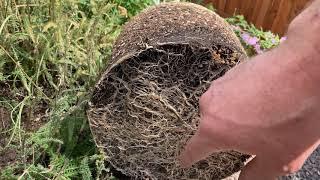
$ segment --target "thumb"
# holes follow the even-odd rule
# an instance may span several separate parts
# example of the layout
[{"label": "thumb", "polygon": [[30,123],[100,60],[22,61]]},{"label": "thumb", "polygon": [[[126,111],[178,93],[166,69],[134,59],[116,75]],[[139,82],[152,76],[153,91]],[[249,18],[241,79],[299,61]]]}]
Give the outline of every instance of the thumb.
[{"label": "thumb", "polygon": [[205,133],[203,133],[200,128],[196,133],[189,141],[186,146],[184,150],[181,154],[179,158],[182,167],[186,168],[197,162],[202,159],[206,158],[214,152],[221,151],[221,144],[217,143],[220,142],[216,140]]}]

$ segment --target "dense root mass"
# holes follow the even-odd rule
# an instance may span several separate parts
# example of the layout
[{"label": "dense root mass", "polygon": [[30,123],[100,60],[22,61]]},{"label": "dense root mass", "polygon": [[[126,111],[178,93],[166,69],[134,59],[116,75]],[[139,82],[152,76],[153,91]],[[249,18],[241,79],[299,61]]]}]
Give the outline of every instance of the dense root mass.
[{"label": "dense root mass", "polygon": [[226,22],[216,14],[201,6],[190,3],[165,3],[149,8],[128,22],[114,45],[112,56],[101,79],[96,84],[90,104],[88,114],[91,129],[96,143],[105,153],[109,162],[119,171],[126,175],[135,179],[221,179],[239,170],[247,157],[237,152],[223,152],[212,156],[198,163],[189,169],[183,169],[178,165],[177,157],[190,137],[195,133],[199,120],[199,108],[198,101],[200,97],[208,88],[212,81],[220,77],[246,55],[238,39]]},{"label": "dense root mass", "polygon": [[195,132],[199,119],[198,99],[208,88],[212,81],[220,77],[237,62],[239,56],[226,47],[216,46],[209,48],[198,47],[187,44],[169,44],[147,49],[134,56],[114,64],[113,68],[108,72],[106,77],[101,80],[100,85],[95,89],[89,114],[92,129],[98,145],[103,148],[109,158],[109,162],[116,168],[128,176],[140,179],[146,178],[157,179],[221,179],[239,170],[247,157],[237,152],[224,152],[214,155],[198,163],[192,169],[181,169],[176,159],[186,142]]}]

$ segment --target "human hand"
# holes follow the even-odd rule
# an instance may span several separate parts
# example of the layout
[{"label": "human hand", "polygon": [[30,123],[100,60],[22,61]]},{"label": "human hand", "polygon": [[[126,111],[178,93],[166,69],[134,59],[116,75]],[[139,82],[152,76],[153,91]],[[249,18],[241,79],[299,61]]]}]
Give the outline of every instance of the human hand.
[{"label": "human hand", "polygon": [[[293,46],[295,46],[295,50],[299,50],[303,53],[307,53],[309,54],[316,53],[320,54],[320,38],[319,34],[320,30],[320,0],[311,0],[313,1],[309,2],[307,6],[303,12],[301,13],[290,23],[287,34],[288,38],[288,43]],[[304,47],[309,47],[307,48]]]},{"label": "human hand", "polygon": [[240,179],[271,179],[275,177],[296,171],[300,168],[305,160],[318,145],[320,122],[319,124],[320,113],[317,108],[320,107],[319,88],[313,86],[314,82],[307,76],[293,63],[289,64],[284,60],[288,57],[282,57],[283,48],[265,54],[238,66],[230,71],[222,78],[214,82],[207,92],[200,98],[200,107],[201,119],[198,131],[192,139],[190,140],[181,156],[181,162],[184,167],[188,167],[195,162],[208,156],[213,152],[225,150],[235,150],[249,154],[256,155],[256,158],[245,167],[241,174]]},{"label": "human hand", "polygon": [[[278,48],[239,65],[230,71],[223,77],[213,83],[207,92],[200,98],[200,111],[201,119],[198,131],[188,143],[180,157],[182,166],[187,167],[217,151],[234,150],[257,156],[244,168],[239,179],[272,179],[278,176],[297,171],[303,164],[306,159],[319,144],[320,131],[318,130],[320,126],[318,106],[320,108],[320,86],[315,84],[320,80],[318,53],[320,37],[317,30],[320,26],[319,20],[314,18],[319,17],[320,0],[315,0],[313,4],[294,20],[290,26],[288,34],[288,40]],[[314,23],[310,27],[305,24],[310,22]],[[305,42],[300,42],[301,38],[305,38]]]}]

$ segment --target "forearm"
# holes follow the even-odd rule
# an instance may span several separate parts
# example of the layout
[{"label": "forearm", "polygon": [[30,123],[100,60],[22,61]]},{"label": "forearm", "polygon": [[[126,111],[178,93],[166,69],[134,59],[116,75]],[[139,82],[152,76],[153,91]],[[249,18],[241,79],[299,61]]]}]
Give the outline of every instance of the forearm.
[{"label": "forearm", "polygon": [[[319,128],[320,119],[320,112],[318,109],[320,105],[320,59],[319,52],[307,48],[295,49],[289,44],[284,43],[277,48],[271,51],[256,57],[248,61],[252,61],[250,69],[256,74],[258,80],[254,81],[259,94],[262,94],[261,98],[265,100],[261,100],[261,104],[267,106],[262,108],[277,106],[278,110],[270,109],[267,113],[276,112],[280,113],[273,117],[277,121],[281,122],[281,117],[294,116],[300,116],[298,118],[308,119],[316,126],[305,128],[310,130],[314,127]],[[303,124],[297,128],[303,129]],[[317,131],[318,137],[319,139],[320,131]],[[261,112],[265,112],[264,108]],[[292,120],[296,120],[293,117]]]},{"label": "forearm", "polygon": [[251,162],[241,173],[241,179],[260,179],[265,176],[274,177],[292,171],[298,170],[306,158],[319,143],[320,133],[319,129],[320,125],[320,82],[320,63],[319,59],[320,45],[320,0],[315,0],[313,4],[291,23],[288,34],[288,40],[277,48],[248,60],[229,71],[222,77],[214,81],[209,89],[200,99],[200,110],[201,118],[199,129],[194,137],[190,140],[182,157],[183,165],[190,165],[215,151],[220,151],[224,149],[231,149],[250,154],[256,154],[255,161]]},{"label": "forearm", "polygon": [[[317,52],[310,49],[300,50],[294,49],[287,44],[282,44],[281,46],[269,52],[251,59],[247,66],[241,70],[247,71],[248,77],[252,76],[256,76],[252,86],[257,89],[255,100],[251,102],[249,99],[247,108],[256,108],[246,117],[242,119],[248,119],[254,117],[245,124],[259,128],[251,130],[255,131],[260,128],[259,132],[262,140],[268,140],[270,144],[273,148],[284,149],[288,147],[292,147],[292,157],[298,156],[308,148],[318,142],[320,137],[320,113],[319,109],[320,105],[320,60]],[[246,92],[251,90],[242,90]],[[236,120],[238,118],[232,117]]]},{"label": "forearm", "polygon": [[[284,54],[287,60],[292,66],[291,68],[298,72],[303,73],[312,81],[314,87],[315,86],[320,86],[320,41],[315,43],[301,42],[294,42],[294,38],[292,41],[289,36],[288,42],[286,42],[280,45],[279,49],[280,53]],[[315,39],[317,39],[318,34],[315,34]],[[300,45],[296,45],[297,43],[301,43]]]},{"label": "forearm", "polygon": [[300,46],[295,46],[288,39],[288,42],[284,43],[277,49],[275,49],[273,53],[277,54],[272,61],[280,61],[278,65],[282,67],[283,72],[280,71],[279,80],[282,85],[278,85],[283,88],[291,88],[285,95],[289,99],[278,97],[283,101],[290,101],[295,104],[288,104],[288,106],[295,107],[294,109],[288,108],[289,110],[285,121],[280,126],[275,129],[272,129],[270,133],[281,138],[286,138],[282,141],[289,143],[282,146],[288,146],[291,142],[295,146],[298,154],[299,149],[303,149],[315,144],[319,144],[320,136],[320,110],[319,112],[320,103],[320,52],[317,47],[320,43],[312,44],[312,47],[306,44],[301,43]]},{"label": "forearm", "polygon": [[[225,125],[226,129],[220,129],[223,131],[228,130],[230,126],[242,126],[251,128],[239,128],[239,134],[243,134],[240,130],[245,129],[260,132],[261,138],[266,139],[267,136],[271,136],[278,133],[279,137],[288,138],[284,142],[288,141],[293,142],[301,140],[301,144],[305,143],[309,144],[317,138],[319,138],[319,121],[320,115],[317,109],[320,105],[320,87],[318,86],[315,78],[309,74],[311,71],[308,66],[300,66],[305,60],[305,55],[298,53],[294,54],[292,49],[285,45],[279,47],[249,60],[228,72],[224,77],[214,82],[208,92],[204,95],[205,103],[208,108],[208,115],[214,118],[228,119],[230,124]],[[231,113],[219,113],[225,111],[224,107],[239,107],[233,108]],[[219,102],[219,106],[213,106],[212,102]],[[251,138],[244,136],[243,141],[250,140],[244,138]],[[315,71],[311,74],[319,73]],[[256,134],[248,132],[247,134]],[[270,137],[269,140],[274,140]]]}]

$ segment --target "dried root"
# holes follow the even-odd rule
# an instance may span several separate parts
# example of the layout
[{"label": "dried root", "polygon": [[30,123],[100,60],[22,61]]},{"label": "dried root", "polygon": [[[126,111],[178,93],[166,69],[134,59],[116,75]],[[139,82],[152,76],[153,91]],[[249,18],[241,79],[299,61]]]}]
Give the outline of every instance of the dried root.
[{"label": "dried root", "polygon": [[[225,152],[214,155],[207,159],[200,162],[190,169],[180,169],[176,158],[188,139],[194,134],[199,120],[198,101],[201,94],[205,92],[212,81],[222,76],[233,64],[236,57],[232,56],[231,50],[224,47],[213,47],[212,49],[193,47],[187,44],[178,44],[176,45],[167,45],[157,48],[151,48],[114,66],[100,84],[101,85],[93,94],[91,111],[89,113],[95,136],[98,145],[105,150],[111,164],[125,174],[139,179],[143,178],[158,179],[199,179],[219,179],[227,176],[239,170],[246,157],[236,152]],[[213,60],[212,53],[219,54],[224,60],[224,64]]]}]

